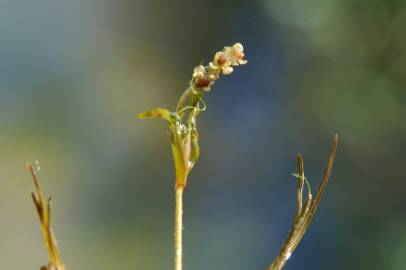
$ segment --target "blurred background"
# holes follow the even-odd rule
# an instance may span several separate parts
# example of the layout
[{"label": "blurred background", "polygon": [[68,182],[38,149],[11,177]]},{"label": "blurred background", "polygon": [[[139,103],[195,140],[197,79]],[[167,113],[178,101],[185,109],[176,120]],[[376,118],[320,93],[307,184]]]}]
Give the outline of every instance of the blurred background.
[{"label": "blurred background", "polygon": [[291,175],[296,169],[296,152],[304,154],[306,175],[316,190],[322,174],[333,134],[337,132],[341,140],[334,170],[317,214],[302,242],[285,269],[406,269],[405,163],[406,113],[406,2],[401,0],[270,0],[256,1],[70,0],[0,0],[0,259],[2,269],[37,269],[46,262],[38,221],[29,194],[33,186],[24,164],[32,160],[40,160],[42,182],[45,192],[54,196],[54,228],[67,269],[173,269],[174,172],[166,125],[163,121],[137,120],[135,114],[157,106],[173,109],[191,77],[193,68],[203,60],[207,63],[216,51],[238,42],[244,44],[248,64],[218,82],[214,90],[206,96],[208,110],[200,116],[201,158],[192,173],[185,193],[184,268],[196,270],[213,269],[264,269],[278,252],[287,235],[295,209],[296,182]]}]

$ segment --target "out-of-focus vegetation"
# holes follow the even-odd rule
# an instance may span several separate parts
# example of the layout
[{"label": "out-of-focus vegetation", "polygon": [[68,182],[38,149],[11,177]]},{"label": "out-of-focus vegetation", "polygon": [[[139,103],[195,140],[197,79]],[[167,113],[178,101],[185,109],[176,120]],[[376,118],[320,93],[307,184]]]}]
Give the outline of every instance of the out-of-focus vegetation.
[{"label": "out-of-focus vegetation", "polygon": [[317,216],[286,269],[303,269],[303,265],[317,269],[401,269],[406,267],[403,257],[406,251],[405,182],[406,171],[404,154],[406,129],[403,118],[406,113],[406,38],[404,31],[406,20],[406,5],[405,1],[349,0],[305,1],[294,0],[264,1],[130,1],[94,0],[52,1],[2,0],[0,5],[0,258],[4,269],[29,269],[44,262],[40,231],[29,197],[30,183],[24,166],[27,161],[38,158],[42,165],[43,183],[55,196],[53,222],[67,269],[166,269],[172,266],[172,200],[173,176],[171,157],[163,127],[154,123],[138,123],[134,117],[136,113],[159,104],[169,108],[186,88],[190,75],[190,68],[200,63],[195,59],[209,59],[214,48],[240,41],[244,44],[250,67],[239,71],[239,76],[219,81],[218,90],[206,98],[210,108],[202,117],[201,158],[193,173],[194,183],[185,195],[185,269],[264,269],[285,238],[295,206],[295,183],[290,174],[295,171],[295,153],[300,150],[306,158],[306,176],[314,183],[320,179],[329,137],[335,132],[340,133],[341,143],[335,169]]}]

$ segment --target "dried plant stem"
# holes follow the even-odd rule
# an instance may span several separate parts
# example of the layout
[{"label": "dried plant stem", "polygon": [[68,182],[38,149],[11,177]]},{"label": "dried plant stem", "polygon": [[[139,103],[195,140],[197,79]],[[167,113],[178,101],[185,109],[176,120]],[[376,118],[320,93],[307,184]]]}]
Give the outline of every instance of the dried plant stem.
[{"label": "dried plant stem", "polygon": [[183,194],[184,186],[176,186],[176,198],[175,219],[175,270],[182,270],[182,248],[183,244],[182,241],[183,219]]},{"label": "dried plant stem", "polygon": [[[320,202],[320,200],[331,173],[336,153],[338,142],[338,135],[335,135],[331,144],[330,153],[327,161],[328,162],[314,200],[311,192],[310,187],[304,175],[303,157],[299,153],[297,157],[298,165],[298,170],[295,176],[298,178],[297,197],[297,209],[290,233],[279,253],[267,270],[281,270],[296,248],[307,230],[312,220]],[[307,186],[307,198],[303,205],[303,191],[305,182]]]},{"label": "dried plant stem", "polygon": [[48,267],[43,267],[40,269],[53,270],[64,270],[65,268],[61,258],[51,226],[51,197],[45,198],[41,188],[38,174],[38,170],[34,170],[32,164],[27,164],[27,168],[32,176],[34,183],[35,188],[35,192],[31,193],[34,204],[41,223],[41,228],[43,235],[45,247],[48,254]]}]

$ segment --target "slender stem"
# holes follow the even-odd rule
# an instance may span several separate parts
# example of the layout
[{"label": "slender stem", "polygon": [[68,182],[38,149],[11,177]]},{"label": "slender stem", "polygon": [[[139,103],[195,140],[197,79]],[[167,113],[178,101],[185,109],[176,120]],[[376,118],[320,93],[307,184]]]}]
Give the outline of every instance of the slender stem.
[{"label": "slender stem", "polygon": [[303,182],[308,183],[304,176],[303,167],[303,160],[300,154],[298,156],[298,193],[297,197],[298,199],[297,210],[293,224],[289,235],[278,256],[274,260],[267,270],[280,270],[283,268],[287,261],[302,239],[312,220],[319,204],[322,195],[331,173],[336,153],[338,142],[338,135],[336,134],[333,139],[333,142],[331,143],[330,152],[327,163],[326,168],[314,200],[312,198],[310,187],[308,184],[308,197],[303,206],[302,199],[303,201]]},{"label": "slender stem", "polygon": [[176,199],[175,220],[175,270],[182,270],[182,240],[183,218],[183,194],[184,186],[176,186]]}]

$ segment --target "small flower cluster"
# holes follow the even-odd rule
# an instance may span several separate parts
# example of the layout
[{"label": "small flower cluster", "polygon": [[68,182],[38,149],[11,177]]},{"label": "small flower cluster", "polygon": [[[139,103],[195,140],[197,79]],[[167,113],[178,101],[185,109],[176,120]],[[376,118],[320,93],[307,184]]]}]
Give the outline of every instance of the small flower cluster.
[{"label": "small flower cluster", "polygon": [[230,75],[233,71],[233,66],[236,66],[245,64],[248,62],[244,58],[244,53],[242,44],[237,43],[230,47],[226,47],[221,51],[217,52],[214,57],[213,62],[210,62],[208,66],[198,65],[200,66],[195,67],[192,79],[190,82],[190,86],[194,92],[200,92],[202,91],[209,92],[217,79],[219,79],[221,73],[225,75]]}]

